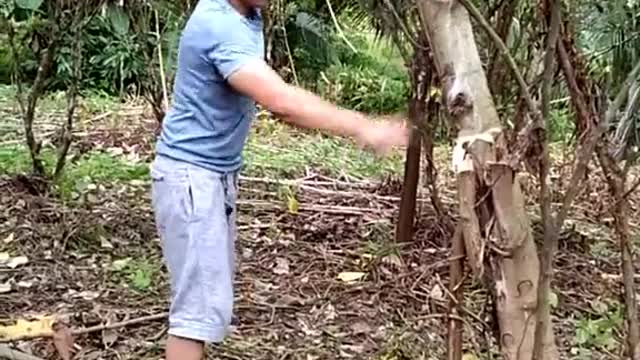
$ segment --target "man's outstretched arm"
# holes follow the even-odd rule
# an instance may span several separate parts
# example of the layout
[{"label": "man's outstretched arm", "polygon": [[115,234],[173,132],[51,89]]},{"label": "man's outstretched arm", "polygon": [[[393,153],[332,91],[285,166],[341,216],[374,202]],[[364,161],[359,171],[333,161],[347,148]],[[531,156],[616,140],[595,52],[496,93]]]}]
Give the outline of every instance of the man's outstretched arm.
[{"label": "man's outstretched arm", "polygon": [[407,130],[402,123],[372,121],[360,113],[340,108],[303,89],[288,84],[262,60],[254,60],[242,66],[227,78],[229,84],[237,91],[249,97],[286,121],[301,127],[322,130],[341,136],[352,137],[363,146],[368,146],[380,153],[386,153],[394,146],[407,144]]}]

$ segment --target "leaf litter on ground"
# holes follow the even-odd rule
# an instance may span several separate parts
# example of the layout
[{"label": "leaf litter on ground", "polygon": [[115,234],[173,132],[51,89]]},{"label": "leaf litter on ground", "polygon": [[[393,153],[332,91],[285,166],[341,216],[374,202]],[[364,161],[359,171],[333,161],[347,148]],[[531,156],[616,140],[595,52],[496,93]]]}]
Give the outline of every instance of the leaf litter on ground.
[{"label": "leaf litter on ground", "polygon": [[[238,266],[236,331],[229,341],[213,350],[219,355],[238,359],[325,358],[340,354],[364,358],[398,358],[392,354],[409,353],[414,358],[443,355],[444,333],[441,324],[443,289],[446,277],[447,240],[452,230],[441,227],[423,189],[420,196],[415,242],[400,249],[401,258],[394,254],[380,258],[363,245],[370,241],[382,246],[392,241],[391,234],[376,240],[365,230],[378,220],[394,223],[401,190],[396,179],[385,181],[338,179],[307,172],[301,179],[241,178],[239,247],[244,255]],[[102,325],[114,311],[121,318],[161,314],[167,309],[168,284],[164,271],[141,292],[123,288],[112,272],[125,270],[131,261],[160,255],[149,204],[147,183],[136,179],[130,184],[97,184],[98,199],[71,207],[54,198],[31,196],[22,182],[6,177],[0,180],[0,234],[9,234],[1,244],[0,260],[11,273],[0,273],[0,285],[8,289],[6,307],[0,310],[0,318],[19,318],[33,312],[66,312],[76,329]],[[596,232],[568,227],[559,253],[556,291],[563,303],[556,309],[558,334],[571,347],[575,326],[569,319],[599,297],[619,295],[605,275],[618,273],[615,247],[608,258],[594,257],[590,250]],[[125,327],[106,337],[111,352],[105,350],[105,334],[81,334],[75,340],[88,353],[111,360],[124,353],[135,353],[138,359],[153,358],[161,353],[146,341],[163,334],[164,324],[157,320],[143,327]],[[78,147],[112,149],[134,159],[149,160],[153,142],[147,135],[153,124],[141,123],[113,130],[101,125],[79,137]],[[572,220],[589,225],[606,208],[607,192],[601,183],[591,180],[577,200]],[[481,289],[466,289],[465,308],[476,316],[469,317],[465,335],[469,344],[485,343],[486,324],[475,319],[485,318],[486,293]],[[446,213],[455,218],[455,193],[448,172],[438,178]],[[274,185],[284,182],[295,184],[299,191],[284,204]],[[565,168],[557,168],[554,195],[562,193]],[[28,254],[28,261],[18,260],[13,270],[5,265],[20,254]],[[535,202],[528,201],[534,215],[534,231],[541,229],[535,218]],[[35,342],[34,351],[42,355],[46,344]],[[524,189],[535,193],[535,181],[527,181]],[[368,266],[366,271],[344,271],[361,268],[365,254]],[[68,234],[63,249],[56,234]],[[98,225],[106,230],[106,236],[95,235]],[[600,227],[596,233],[610,235],[609,229]],[[448,169],[445,159],[440,159],[439,169]],[[372,345],[350,347],[346,342]],[[17,285],[33,281],[31,288]],[[100,292],[95,289],[94,284],[104,284]],[[61,262],[73,267],[55,266]],[[598,179],[597,168],[591,178]]]}]

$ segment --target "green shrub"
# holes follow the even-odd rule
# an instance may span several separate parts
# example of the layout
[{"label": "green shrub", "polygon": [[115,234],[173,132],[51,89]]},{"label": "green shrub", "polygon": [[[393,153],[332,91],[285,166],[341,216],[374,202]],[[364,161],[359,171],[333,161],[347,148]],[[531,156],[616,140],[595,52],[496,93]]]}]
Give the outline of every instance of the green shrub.
[{"label": "green shrub", "polygon": [[317,89],[322,95],[345,107],[369,113],[375,113],[380,114],[396,112],[405,108],[407,101],[407,96],[409,89],[406,74],[398,73],[394,75],[392,71],[384,72],[379,71],[374,68],[357,67],[349,65],[337,65],[329,68],[322,79],[317,82]]},{"label": "green shrub", "polygon": [[570,110],[566,107],[556,109],[552,109],[547,123],[547,137],[550,142],[563,142],[567,141],[574,131],[574,124],[571,118]]}]

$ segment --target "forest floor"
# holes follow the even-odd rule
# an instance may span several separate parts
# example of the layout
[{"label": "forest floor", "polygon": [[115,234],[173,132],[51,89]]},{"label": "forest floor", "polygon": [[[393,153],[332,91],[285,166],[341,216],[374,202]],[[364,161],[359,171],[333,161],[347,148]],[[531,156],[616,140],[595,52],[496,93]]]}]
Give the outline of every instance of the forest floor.
[{"label": "forest floor", "polygon": [[[379,161],[348,142],[289,128],[265,116],[256,121],[246,153],[246,168],[240,181],[236,314],[231,335],[223,345],[208,347],[209,359],[443,359],[445,352],[449,241],[451,229],[439,222],[426,189],[420,189],[419,216],[413,241],[402,245],[392,241],[401,188],[403,154]],[[52,194],[40,194],[38,183],[19,175],[28,169],[28,159],[22,147],[13,105],[1,103],[4,131],[0,131],[0,237],[0,328],[41,316],[56,316],[66,321],[71,329],[91,329],[75,336],[75,359],[162,359],[165,338],[168,284],[149,200],[148,163],[152,156],[155,125],[148,112],[138,104],[105,105],[98,103],[82,107],[71,162]],[[619,256],[607,209],[612,203],[595,166],[577,201],[562,236],[555,267],[553,317],[563,359],[619,359],[623,345],[623,324]],[[496,358],[497,349],[493,336],[496,327],[487,289],[467,281],[464,309],[465,352],[479,359]],[[454,220],[457,216],[454,177],[450,170],[447,145],[435,150],[439,173],[438,184],[444,212]],[[36,133],[55,142],[55,126],[65,115],[52,102],[43,104]],[[553,199],[557,203],[566,186],[570,165],[559,145],[554,148]],[[46,359],[58,359],[50,338],[11,341],[10,347]],[[523,182],[535,235],[540,238],[535,181],[527,179]],[[632,228],[638,229],[640,194],[633,193]],[[147,320],[113,328],[103,327],[150,316]],[[45,152],[48,165],[54,153]]]}]

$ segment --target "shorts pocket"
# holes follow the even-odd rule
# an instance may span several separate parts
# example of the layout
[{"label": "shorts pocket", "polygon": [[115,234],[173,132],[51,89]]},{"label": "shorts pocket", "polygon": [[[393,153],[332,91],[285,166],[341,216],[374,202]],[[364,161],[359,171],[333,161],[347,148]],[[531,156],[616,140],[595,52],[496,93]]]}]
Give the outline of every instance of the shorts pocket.
[{"label": "shorts pocket", "polygon": [[179,177],[173,176],[168,176],[160,172],[152,172],[152,199],[158,222],[165,223],[172,220],[172,218],[186,222],[190,222],[194,219],[195,205],[192,185],[188,174]]},{"label": "shorts pocket", "polygon": [[154,163],[150,168],[150,177],[153,183],[157,183],[162,182],[172,184],[178,184],[189,183],[189,172],[187,167],[180,166],[171,168],[165,165],[161,165]]}]

